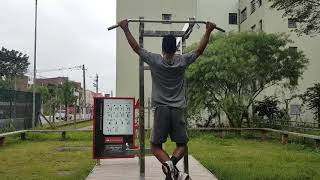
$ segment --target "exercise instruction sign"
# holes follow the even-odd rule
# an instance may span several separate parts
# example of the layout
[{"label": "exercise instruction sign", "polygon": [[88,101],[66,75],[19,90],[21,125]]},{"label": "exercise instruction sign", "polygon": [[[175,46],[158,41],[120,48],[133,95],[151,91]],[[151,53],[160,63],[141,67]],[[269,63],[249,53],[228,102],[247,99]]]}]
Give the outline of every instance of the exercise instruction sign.
[{"label": "exercise instruction sign", "polygon": [[96,97],[94,100],[94,129],[93,133],[94,137],[93,146],[93,155],[95,159],[111,158],[128,157],[132,157],[128,154],[128,150],[134,147],[135,134],[134,127],[135,114],[134,113],[134,108],[135,98],[124,98],[118,97],[114,98],[108,97]]}]

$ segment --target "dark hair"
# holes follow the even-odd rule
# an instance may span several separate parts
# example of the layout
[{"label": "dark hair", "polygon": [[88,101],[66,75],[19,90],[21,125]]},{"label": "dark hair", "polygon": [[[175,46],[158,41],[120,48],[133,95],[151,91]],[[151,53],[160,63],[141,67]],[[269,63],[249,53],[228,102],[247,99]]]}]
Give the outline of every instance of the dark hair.
[{"label": "dark hair", "polygon": [[172,35],[167,35],[163,37],[162,44],[162,51],[169,54],[173,54],[175,53],[177,49],[176,42],[176,38]]}]

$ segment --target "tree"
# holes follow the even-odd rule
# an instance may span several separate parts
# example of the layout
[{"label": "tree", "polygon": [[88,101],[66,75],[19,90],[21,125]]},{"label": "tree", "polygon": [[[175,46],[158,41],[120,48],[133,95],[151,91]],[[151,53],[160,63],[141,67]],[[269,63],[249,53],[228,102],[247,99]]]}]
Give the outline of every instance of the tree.
[{"label": "tree", "polygon": [[309,110],[312,110],[315,116],[314,115],[314,119],[318,121],[318,126],[320,129],[320,83],[318,83],[313,86],[314,87],[307,88],[306,92],[301,96],[304,104],[305,103],[306,103]]},{"label": "tree", "polygon": [[[60,87],[55,85],[49,84],[50,85],[43,87],[47,90],[42,90],[42,94],[43,92],[45,97],[44,100],[42,97],[44,108],[44,113],[50,115],[48,116],[53,116],[53,122],[55,118],[54,115],[60,104],[62,104],[62,98],[57,98],[60,96],[59,92],[62,91],[58,89],[62,87]],[[36,90],[37,92],[37,89]]]},{"label": "tree", "polygon": [[[49,90],[48,90],[47,86],[40,86],[36,85],[35,88],[35,92],[39,94],[40,94],[41,98],[41,107],[43,108],[44,114],[46,114],[46,110],[47,110],[46,104],[49,100],[50,98],[49,94]],[[35,85],[33,85],[27,90],[30,92],[34,91],[33,90],[33,86]]]},{"label": "tree", "polygon": [[266,96],[262,101],[256,101],[255,104],[253,111],[255,113],[262,119],[266,116],[269,120],[272,120],[276,117],[277,113],[281,110],[278,108],[278,104],[280,102],[276,99],[277,98],[272,96],[270,97]]},{"label": "tree", "polygon": [[8,79],[1,79],[1,76],[0,78],[0,89],[14,89],[14,84],[12,80]]},{"label": "tree", "polygon": [[1,68],[0,74],[0,78],[5,78],[10,79],[17,76],[21,76],[25,74],[30,63],[28,61],[29,57],[27,55],[15,50],[9,50],[3,47],[2,47],[0,51],[0,70]]},{"label": "tree", "polygon": [[274,3],[270,6],[273,8],[284,11],[283,17],[285,17],[292,18],[295,22],[299,23],[299,27],[294,31],[299,35],[303,34],[310,35],[314,35],[320,33],[320,1],[318,0],[268,0]]},{"label": "tree", "polygon": [[225,113],[229,121],[229,125],[233,127],[241,127],[244,119],[249,123],[249,109],[256,98],[262,91],[269,87],[277,85],[285,88],[292,89],[298,85],[298,81],[306,68],[308,61],[302,51],[292,51],[286,46],[292,42],[285,34],[272,34],[258,33],[260,34],[246,32],[236,34],[232,33],[226,34],[220,34],[211,39],[203,55],[194,63],[189,68],[187,72],[187,81],[188,87],[187,92],[188,106],[191,110],[190,115],[198,109],[206,109],[209,113],[218,111],[219,109]]},{"label": "tree", "polygon": [[60,102],[58,96],[59,91],[59,87],[55,85],[51,85],[49,84],[47,88],[48,88],[49,95],[49,99],[47,103],[46,101],[46,106],[48,109],[48,114],[53,116],[53,122],[55,118],[54,115],[56,111],[59,106]]},{"label": "tree", "polygon": [[[41,95],[42,103],[44,103],[48,101],[49,99],[49,91],[47,87],[45,86],[36,86],[36,87],[35,91]],[[32,91],[32,88],[31,89]]]},{"label": "tree", "polygon": [[63,102],[63,103],[65,107],[65,120],[69,119],[68,118],[68,107],[76,102],[77,98],[74,93],[76,88],[75,89],[75,85],[71,82],[67,80],[61,85],[58,91],[58,92],[61,102]]},{"label": "tree", "polygon": [[261,101],[256,101],[254,102],[253,111],[254,115],[258,115],[256,116],[260,117],[260,122],[265,120],[265,116],[269,122],[270,126],[272,123],[273,125],[275,120],[279,122],[283,125],[284,125],[288,124],[289,116],[287,108],[282,109],[278,106],[281,102],[274,96],[265,96],[263,100]]}]

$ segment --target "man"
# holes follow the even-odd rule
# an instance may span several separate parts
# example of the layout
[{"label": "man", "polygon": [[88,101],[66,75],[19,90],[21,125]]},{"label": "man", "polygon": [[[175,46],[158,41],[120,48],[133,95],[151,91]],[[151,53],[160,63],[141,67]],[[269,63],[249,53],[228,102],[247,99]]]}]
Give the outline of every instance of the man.
[{"label": "man", "polygon": [[[210,22],[206,22],[206,32],[200,43],[199,47],[195,51],[182,55],[176,55],[175,53],[177,49],[176,44],[176,39],[174,36],[170,35],[163,37],[162,46],[162,55],[151,53],[140,47],[132,35],[129,29],[127,20],[124,20],[118,23],[123,30],[130,46],[142,59],[146,63],[150,66],[152,78],[152,105],[155,109],[154,114],[154,122],[151,140],[151,151],[162,164],[162,169],[166,176],[166,180],[185,179],[190,179],[188,174],[180,172],[176,167],[177,162],[186,154],[188,138],[186,130],[186,124],[184,118],[184,108],[186,107],[185,92],[184,77],[185,71],[189,65],[195,61],[204,51],[209,40],[211,32],[215,29],[216,25]],[[166,142],[168,135],[170,135],[171,140],[176,143],[176,147],[170,159],[169,155],[162,148],[162,144]]]}]

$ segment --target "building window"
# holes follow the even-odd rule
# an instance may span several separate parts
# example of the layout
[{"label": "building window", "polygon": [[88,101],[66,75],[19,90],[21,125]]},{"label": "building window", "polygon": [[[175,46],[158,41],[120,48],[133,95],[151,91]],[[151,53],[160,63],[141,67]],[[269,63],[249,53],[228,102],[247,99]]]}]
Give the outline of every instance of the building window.
[{"label": "building window", "polygon": [[252,0],[251,3],[251,14],[255,12],[256,8],[255,3],[256,5],[256,0]]},{"label": "building window", "polygon": [[295,104],[291,104],[290,107],[290,115],[300,115],[301,113],[301,105]]},{"label": "building window", "polygon": [[262,0],[258,0],[258,6],[261,7],[262,5]]},{"label": "building window", "polygon": [[[172,19],[172,14],[162,14],[162,20],[167,21],[171,21]],[[170,24],[170,22],[166,22],[164,23]]]},{"label": "building window", "polygon": [[256,25],[254,25],[251,27],[251,31],[254,32],[256,31]]},{"label": "building window", "polygon": [[263,32],[263,23],[261,19],[259,22],[259,31],[262,32]]},{"label": "building window", "polygon": [[247,18],[247,8],[244,8],[241,12],[241,23],[245,21]]},{"label": "building window", "polygon": [[238,16],[237,18],[237,13],[229,13],[229,24],[237,24],[237,20]]},{"label": "building window", "polygon": [[288,28],[296,28],[297,27],[296,22],[293,18],[289,18],[288,21]]}]

